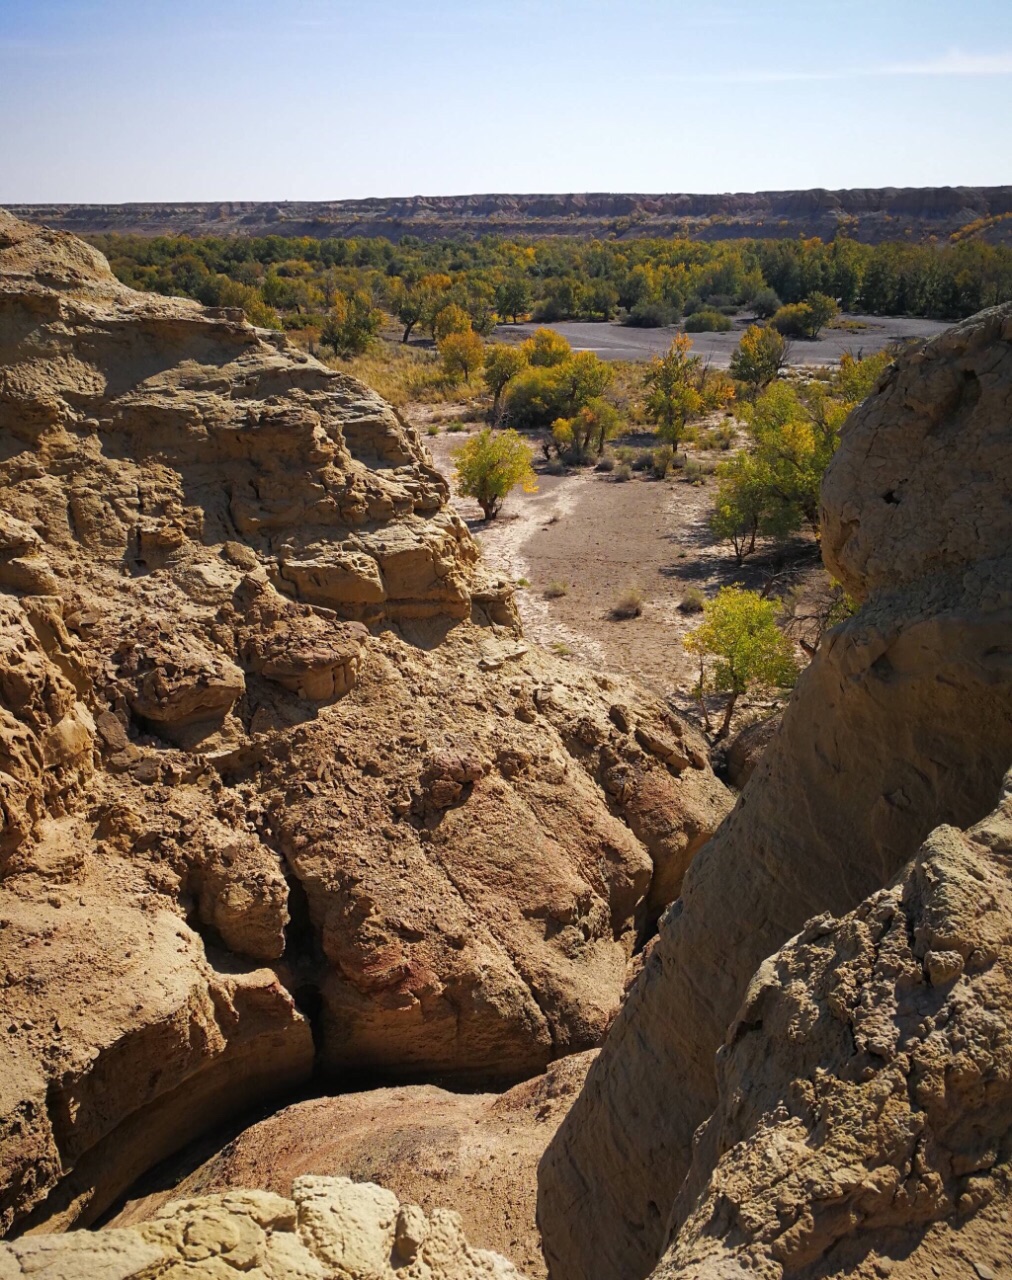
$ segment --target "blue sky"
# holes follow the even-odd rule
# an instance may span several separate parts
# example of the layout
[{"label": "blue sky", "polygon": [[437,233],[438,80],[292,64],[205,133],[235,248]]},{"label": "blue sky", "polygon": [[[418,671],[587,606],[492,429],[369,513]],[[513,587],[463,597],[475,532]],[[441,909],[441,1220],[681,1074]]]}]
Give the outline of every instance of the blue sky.
[{"label": "blue sky", "polygon": [[0,202],[301,199],[504,191],[709,191],[885,185],[1012,183],[1012,0],[620,0],[160,0],[0,0]]}]

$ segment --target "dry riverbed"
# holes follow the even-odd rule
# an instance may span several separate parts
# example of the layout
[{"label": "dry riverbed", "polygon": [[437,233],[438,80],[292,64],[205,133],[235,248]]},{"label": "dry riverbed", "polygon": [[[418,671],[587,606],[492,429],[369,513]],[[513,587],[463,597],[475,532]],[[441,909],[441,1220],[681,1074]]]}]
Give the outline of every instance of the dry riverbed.
[{"label": "dry riverbed", "polygon": [[[805,584],[823,573],[813,541],[805,539],[754,557],[738,568],[726,545],[715,542],[708,525],[715,481],[711,477],[693,484],[676,471],[665,481],[635,471],[630,481],[617,481],[612,474],[583,469],[556,475],[541,471],[537,493],[512,492],[496,521],[484,523],[477,503],[454,494],[453,504],[475,533],[489,566],[518,583],[517,598],[526,635],[537,644],[574,657],[598,670],[630,674],[692,716],[698,711],[691,692],[698,675],[695,660],[682,648],[682,636],[699,623],[699,615],[679,608],[694,589],[710,596],[721,586],[737,583],[759,589],[776,573],[778,592],[790,583]],[[441,433],[426,439],[436,464],[453,483],[452,450],[467,438],[464,432]],[[642,593],[642,616],[617,621],[611,613],[621,594],[632,588]],[[420,425],[434,420],[431,407],[406,408],[407,416]],[[695,455],[714,461],[712,453]]]}]

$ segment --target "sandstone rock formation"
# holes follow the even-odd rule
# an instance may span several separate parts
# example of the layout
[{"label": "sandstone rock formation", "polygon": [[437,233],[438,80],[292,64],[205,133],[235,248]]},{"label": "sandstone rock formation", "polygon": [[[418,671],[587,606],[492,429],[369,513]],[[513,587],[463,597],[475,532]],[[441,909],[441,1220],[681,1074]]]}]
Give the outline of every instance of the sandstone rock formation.
[{"label": "sandstone rock formation", "polygon": [[44,1276],[49,1280],[222,1280],[247,1275],[258,1280],[523,1280],[506,1258],[470,1247],[454,1212],[439,1208],[427,1217],[417,1205],[400,1203],[394,1194],[374,1184],[356,1184],[345,1178],[302,1177],[295,1181],[289,1198],[257,1190],[175,1201],[153,1220],[138,1227],[28,1238],[16,1244],[0,1244],[0,1280]]},{"label": "sandstone rock formation", "polygon": [[377,1182],[430,1214],[442,1204],[452,1204],[471,1243],[506,1256],[533,1280],[546,1274],[535,1220],[536,1168],[548,1142],[581,1087],[596,1050],[560,1059],[540,1075],[501,1094],[454,1094],[430,1085],[375,1089],[366,1093],[317,1098],[287,1107],[241,1133],[185,1177],[177,1174],[182,1159],[193,1160],[190,1150],[152,1175],[160,1190],[131,1201],[108,1225],[135,1226],[161,1214],[171,1200],[209,1196],[249,1186],[284,1195],[296,1178],[309,1173]]},{"label": "sandstone rock formation", "polygon": [[692,730],[627,683],[587,674],[520,644],[510,585],[489,577],[418,437],[374,394],[229,312],[125,290],[86,244],[0,216],[0,1013],[0,1232],[91,1222],[144,1170],[209,1125],[306,1081],[315,1065],[348,1083],[432,1079],[515,1082],[563,1054],[596,1046],[621,997],[631,953],[730,804]]},{"label": "sandstone rock formation", "polygon": [[[727,821],[690,869],[676,902],[577,1102],[542,1161],[539,1216],[553,1280],[598,1275],[634,1280],[651,1272],[666,1242],[666,1224],[692,1160],[694,1132],[719,1106],[713,1059],[758,967],[812,916],[847,913],[890,881],[935,826],[971,826],[991,810],[1012,752],[1012,306],[976,316],[899,361],[849,421],[823,487],[824,554],[829,569],[864,603],[859,613],[830,635],[799,682],[778,732]],[[791,990],[783,999],[817,1004],[820,996]],[[770,1199],[747,1225],[771,1211]],[[953,1123],[971,1123],[969,1110]]]},{"label": "sandstone rock formation", "polygon": [[715,1280],[732,1275],[812,1277],[828,1275],[913,1277],[1006,1275],[1012,1267],[1012,1035],[1007,1015],[1012,995],[1012,773],[997,811],[965,833],[944,825],[934,831],[893,885],[872,895],[844,919],[819,916],[757,972],[718,1056],[718,1105],[697,1138],[690,1172],[676,1203],[671,1229],[673,1242],[653,1275],[658,1280]]}]

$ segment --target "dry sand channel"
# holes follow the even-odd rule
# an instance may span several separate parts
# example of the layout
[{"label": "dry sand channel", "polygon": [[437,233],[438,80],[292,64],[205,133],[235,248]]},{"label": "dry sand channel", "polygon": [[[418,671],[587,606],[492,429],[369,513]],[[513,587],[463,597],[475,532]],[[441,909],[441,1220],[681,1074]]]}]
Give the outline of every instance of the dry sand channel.
[{"label": "dry sand channel", "polygon": [[[698,622],[698,615],[684,615],[678,607],[690,586],[709,591],[733,581],[753,580],[764,571],[759,563],[744,575],[722,545],[714,543],[708,527],[713,482],[695,485],[676,476],[660,482],[639,472],[623,483],[604,473],[581,471],[561,475],[541,474],[537,494],[513,491],[496,521],[483,523],[477,503],[455,494],[452,502],[478,539],[489,568],[521,584],[517,597],[525,633],[534,643],[568,654],[601,671],[630,674],[678,705],[688,706],[697,670],[681,645],[681,637]],[[453,484],[452,450],[467,436],[452,432],[427,439],[436,463]],[[643,609],[641,617],[615,621],[610,614],[620,595],[633,586],[642,593]],[[565,594],[554,594],[552,587],[565,587]]]}]

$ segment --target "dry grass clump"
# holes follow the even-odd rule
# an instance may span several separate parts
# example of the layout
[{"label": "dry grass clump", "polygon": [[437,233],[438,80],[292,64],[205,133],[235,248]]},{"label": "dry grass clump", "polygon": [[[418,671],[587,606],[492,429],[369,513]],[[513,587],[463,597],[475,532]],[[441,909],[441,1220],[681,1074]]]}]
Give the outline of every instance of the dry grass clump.
[{"label": "dry grass clump", "polygon": [[685,614],[701,613],[705,604],[705,595],[699,587],[690,587],[685,592],[678,606],[679,611]]},{"label": "dry grass clump", "polygon": [[544,588],[543,595],[544,599],[557,599],[566,596],[569,588],[567,583],[560,581],[552,581]]},{"label": "dry grass clump", "polygon": [[610,617],[614,620],[626,620],[638,617],[643,613],[643,596],[639,586],[631,585],[617,599],[610,612]]},{"label": "dry grass clump", "polygon": [[447,378],[435,351],[423,350],[387,340],[380,340],[364,353],[352,357],[325,356],[317,352],[328,366],[359,379],[396,407],[412,401],[423,403],[448,403],[477,397],[482,392],[481,381],[477,375],[469,382],[454,382]]},{"label": "dry grass clump", "polygon": [[632,470],[628,463],[623,462],[616,466],[613,472],[613,480],[620,482],[625,482],[631,480]]}]

